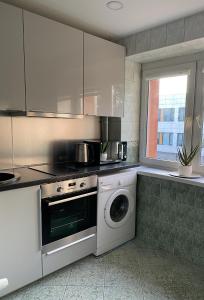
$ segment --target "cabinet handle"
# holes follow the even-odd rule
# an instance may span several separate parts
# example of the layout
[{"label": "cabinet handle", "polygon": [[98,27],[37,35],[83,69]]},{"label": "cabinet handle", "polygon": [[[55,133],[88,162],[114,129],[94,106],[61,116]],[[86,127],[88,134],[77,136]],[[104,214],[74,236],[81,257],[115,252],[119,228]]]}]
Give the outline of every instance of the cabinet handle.
[{"label": "cabinet handle", "polygon": [[85,237],[71,243],[58,248],[51,251],[49,251],[45,254],[48,255],[50,255],[56,253],[65,249],[69,247],[77,244],[81,242],[91,238],[95,236],[95,234],[91,234],[91,235]]},{"label": "cabinet handle", "polygon": [[56,201],[52,202],[50,202],[49,201],[48,206],[52,206],[56,205],[70,201],[72,201],[78,199],[87,197],[92,195],[96,195],[97,193],[97,191],[95,191],[93,192],[87,193],[85,194],[72,197]]}]

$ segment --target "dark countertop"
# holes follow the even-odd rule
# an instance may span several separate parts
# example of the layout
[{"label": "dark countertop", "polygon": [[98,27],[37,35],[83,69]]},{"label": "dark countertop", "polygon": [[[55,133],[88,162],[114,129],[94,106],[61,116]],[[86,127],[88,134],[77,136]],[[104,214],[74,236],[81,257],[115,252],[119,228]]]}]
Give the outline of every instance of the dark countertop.
[{"label": "dark countertop", "polygon": [[120,170],[137,167],[140,165],[138,163],[120,162],[122,163],[111,164],[100,166],[81,167],[76,171],[70,172],[66,175],[60,176],[55,176],[47,174],[42,172],[36,171],[27,167],[18,168],[10,170],[5,170],[1,172],[14,172],[14,174],[21,176],[16,182],[5,184],[0,185],[0,191],[2,191],[33,186],[42,184],[55,182],[60,181],[93,175],[95,174],[100,175],[110,174],[116,172]]}]

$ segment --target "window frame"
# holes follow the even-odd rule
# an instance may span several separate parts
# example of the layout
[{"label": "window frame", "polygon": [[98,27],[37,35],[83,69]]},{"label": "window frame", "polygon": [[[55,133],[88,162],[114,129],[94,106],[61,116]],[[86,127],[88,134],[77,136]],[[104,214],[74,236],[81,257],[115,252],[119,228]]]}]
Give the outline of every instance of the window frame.
[{"label": "window frame", "polygon": [[204,77],[204,60],[198,60],[197,63],[196,81],[195,102],[194,113],[193,130],[193,134],[192,143],[193,147],[194,147],[199,144],[201,146],[199,151],[194,160],[193,165],[193,170],[197,173],[204,175],[204,163],[202,166],[201,164],[201,160],[202,142],[203,134],[202,134],[204,123],[203,125],[204,119],[204,93],[203,89]]},{"label": "window frame", "polygon": [[159,159],[149,158],[146,157],[146,150],[147,128],[148,112],[149,80],[154,79],[165,77],[177,76],[182,75],[188,75],[187,87],[186,100],[185,111],[184,134],[184,142],[187,147],[187,150],[190,150],[192,144],[193,122],[193,118],[195,95],[195,84],[196,66],[196,62],[190,62],[188,63],[176,64],[176,63],[167,66],[150,68],[150,69],[146,68],[142,73],[141,94],[141,107],[140,130],[140,140],[139,159],[144,165],[155,166],[166,168],[177,169],[178,167],[178,161],[163,160]]}]

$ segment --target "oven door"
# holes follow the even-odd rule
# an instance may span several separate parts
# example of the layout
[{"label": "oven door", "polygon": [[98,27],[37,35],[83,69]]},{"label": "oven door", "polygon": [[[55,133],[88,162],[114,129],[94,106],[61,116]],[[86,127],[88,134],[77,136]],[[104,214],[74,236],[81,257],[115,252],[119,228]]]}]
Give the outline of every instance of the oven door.
[{"label": "oven door", "polygon": [[93,189],[73,193],[55,197],[42,199],[42,243],[43,247],[48,244],[52,244],[50,248],[55,248],[54,242],[61,245],[61,242],[65,243],[66,245],[76,243],[77,240],[83,240],[92,233],[96,231],[96,221],[97,199],[97,192],[96,188],[91,188]]}]

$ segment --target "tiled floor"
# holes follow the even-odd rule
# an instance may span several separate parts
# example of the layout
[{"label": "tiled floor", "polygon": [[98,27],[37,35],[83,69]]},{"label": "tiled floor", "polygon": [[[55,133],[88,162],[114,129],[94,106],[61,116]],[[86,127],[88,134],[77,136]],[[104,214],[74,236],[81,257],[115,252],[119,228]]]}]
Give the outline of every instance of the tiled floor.
[{"label": "tiled floor", "polygon": [[169,255],[161,251],[148,249],[140,243],[134,240],[118,248],[112,252],[97,259],[93,256],[88,257],[48,276],[42,280],[35,283],[23,289],[4,298],[4,300],[19,300],[23,299],[54,300],[75,300],[79,299],[94,300],[96,299],[101,300],[132,300],[130,299],[140,300],[204,300],[204,268],[192,264],[188,262]]}]

